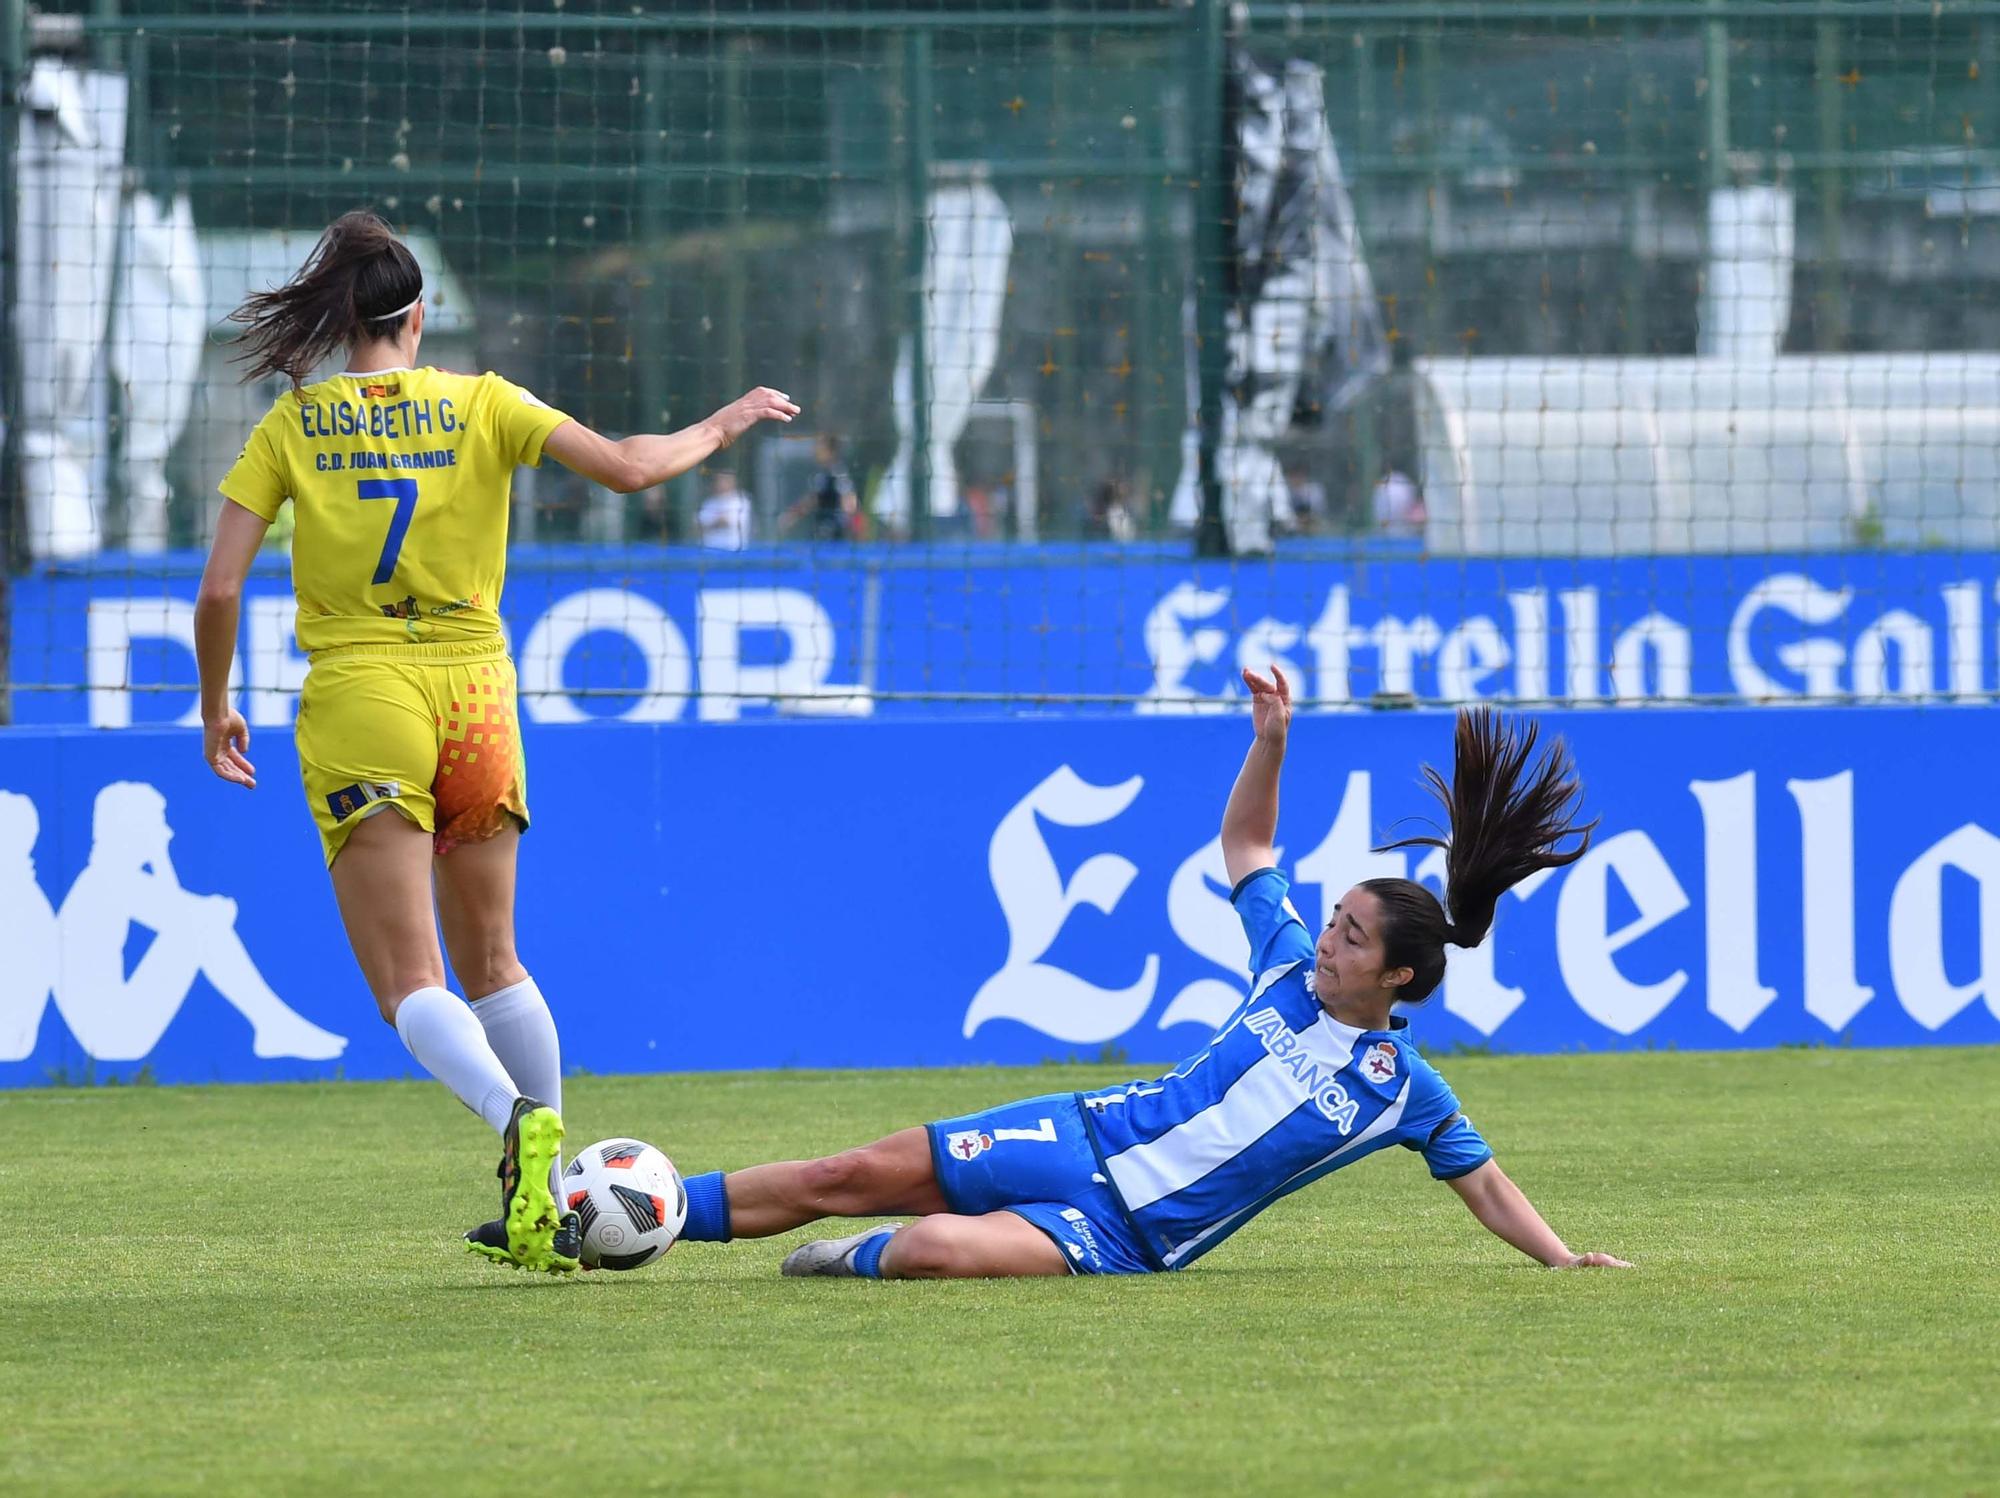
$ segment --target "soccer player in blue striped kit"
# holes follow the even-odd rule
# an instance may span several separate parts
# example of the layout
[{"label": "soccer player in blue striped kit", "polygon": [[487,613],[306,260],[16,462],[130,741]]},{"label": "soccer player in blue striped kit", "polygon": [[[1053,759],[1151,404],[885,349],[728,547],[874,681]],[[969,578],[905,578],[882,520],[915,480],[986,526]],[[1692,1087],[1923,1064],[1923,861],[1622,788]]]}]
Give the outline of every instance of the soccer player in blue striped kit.
[{"label": "soccer player in blue striped kit", "polygon": [[1492,1233],[1550,1267],[1631,1267],[1608,1253],[1573,1253],[1503,1172],[1442,1078],[1409,1044],[1391,1005],[1426,999],[1444,976],[1446,944],[1475,947],[1489,930],[1499,895],[1532,872],[1570,864],[1587,848],[1590,828],[1573,822],[1580,788],[1560,740],[1537,758],[1533,722],[1511,725],[1486,708],[1459,714],[1452,782],[1425,770],[1450,815],[1449,835],[1399,841],[1446,847],[1449,911],[1419,882],[1373,878],[1347,891],[1316,940],[1293,909],[1274,854],[1279,779],[1292,707],[1286,678],[1274,667],[1269,679],[1247,670],[1255,737],[1224,812],[1221,843],[1256,975],[1249,995],[1203,1049],[1161,1078],[1091,1092],[1043,1096],[907,1130],[843,1154],[689,1178],[687,1240],[770,1237],[824,1217],[917,1216],[917,1221],[803,1245],[784,1261],[785,1274],[915,1278],[1150,1272],[1186,1268],[1277,1199],[1391,1144],[1416,1150]]}]

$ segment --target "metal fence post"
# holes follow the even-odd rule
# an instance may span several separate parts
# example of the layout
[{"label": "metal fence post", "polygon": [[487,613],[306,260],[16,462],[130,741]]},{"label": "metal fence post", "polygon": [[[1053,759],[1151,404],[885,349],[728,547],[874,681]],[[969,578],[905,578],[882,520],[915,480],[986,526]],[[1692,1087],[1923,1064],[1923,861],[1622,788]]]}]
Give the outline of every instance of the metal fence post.
[{"label": "metal fence post", "polygon": [[[105,73],[125,75],[127,83],[122,176],[126,184],[116,210],[118,223],[112,238],[110,290],[105,313],[105,335],[108,340],[120,317],[124,281],[125,219],[131,210],[130,196],[135,186],[144,191],[145,181],[136,169],[135,144],[145,133],[142,111],[148,104],[143,80],[134,80],[128,67],[128,42],[134,54],[147,47],[144,37],[128,38],[107,26],[93,31],[90,52],[93,67]],[[107,380],[105,439],[105,486],[97,501],[101,532],[108,542],[110,515],[117,514],[123,522],[129,542],[130,512],[124,460],[129,442],[127,403],[122,382],[114,378]],[[121,0],[92,0],[91,13],[94,23],[116,22],[121,14]]]},{"label": "metal fence post", "polygon": [[911,540],[926,539],[931,532],[931,427],[928,331],[930,310],[925,303],[925,287],[929,248],[928,202],[933,171],[932,37],[928,29],[918,24],[906,31],[903,63],[906,118],[905,191],[909,213],[905,242],[905,255],[911,347],[912,453],[908,518]]},{"label": "metal fence post", "polygon": [[[637,220],[642,248],[640,298],[636,319],[639,329],[636,378],[638,413],[637,431],[648,432],[671,430],[675,401],[664,363],[672,346],[668,303],[670,289],[664,245],[669,225],[665,154],[668,71],[661,43],[647,43],[641,55],[641,99],[637,183]],[[663,538],[671,541],[684,540],[687,528],[677,510],[678,494],[670,483],[651,492],[657,497]]]},{"label": "metal fence post", "polygon": [[26,67],[26,0],[0,0],[0,426],[4,426],[4,441],[0,443],[0,726],[11,722],[10,674],[10,575],[26,551],[18,531],[23,508],[18,466],[20,397],[23,370],[14,318],[20,275],[17,163],[20,97]]},{"label": "metal fence post", "polygon": [[1233,281],[1228,260],[1233,252],[1229,232],[1235,209],[1227,136],[1228,30],[1227,0],[1191,0],[1192,23],[1189,32],[1189,93],[1195,172],[1193,281],[1197,346],[1200,515],[1194,537],[1197,556],[1227,556],[1230,552],[1218,463],[1228,365],[1226,308]]},{"label": "metal fence post", "polygon": [[1814,346],[1821,352],[1843,351],[1849,339],[1842,247],[1845,174],[1837,163],[1843,144],[1844,104],[1841,80],[1842,21],[1830,16],[1816,22],[1814,85],[1818,133],[1818,150],[1825,164],[1818,174],[1819,262],[1819,326]]},{"label": "metal fence post", "polygon": [[1709,18],[1704,21],[1705,115],[1705,186],[1712,192],[1730,185],[1730,128],[1729,25],[1718,0],[1708,0]]},{"label": "metal fence post", "polygon": [[[1628,357],[1649,353],[1649,319],[1647,271],[1652,268],[1653,247],[1646,243],[1647,236],[1656,237],[1653,226],[1653,183],[1629,182],[1623,193],[1625,208],[1624,244],[1620,258],[1620,351]],[[1642,110],[1636,76],[1628,72],[1624,93],[1622,148],[1629,159],[1636,159],[1642,154],[1641,131]],[[1639,25],[1628,18],[1622,25],[1623,40],[1630,56],[1639,57],[1643,38]]]},{"label": "metal fence post", "polygon": [[1445,355],[1443,247],[1450,233],[1449,200],[1452,185],[1443,168],[1447,133],[1441,99],[1444,67],[1441,17],[1419,31],[1416,41],[1416,78],[1421,121],[1428,140],[1424,202],[1424,279],[1420,298],[1421,354],[1432,359]]},{"label": "metal fence post", "polygon": [[722,399],[733,400],[745,390],[747,359],[745,324],[748,295],[745,246],[742,236],[749,217],[748,183],[744,171],[748,133],[745,82],[749,37],[738,34],[721,49],[724,173],[723,177],[725,230],[722,236],[723,258],[720,268],[723,285],[722,329],[724,333]]}]

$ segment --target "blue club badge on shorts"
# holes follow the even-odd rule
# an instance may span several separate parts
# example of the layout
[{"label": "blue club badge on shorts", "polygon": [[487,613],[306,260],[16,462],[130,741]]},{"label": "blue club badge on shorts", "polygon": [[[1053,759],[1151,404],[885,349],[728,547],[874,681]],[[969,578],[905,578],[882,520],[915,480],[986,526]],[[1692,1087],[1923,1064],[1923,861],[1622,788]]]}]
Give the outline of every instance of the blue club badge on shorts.
[{"label": "blue club badge on shorts", "polygon": [[371,802],[400,798],[400,782],[357,782],[328,794],[326,800],[331,814],[336,822],[342,822]]}]

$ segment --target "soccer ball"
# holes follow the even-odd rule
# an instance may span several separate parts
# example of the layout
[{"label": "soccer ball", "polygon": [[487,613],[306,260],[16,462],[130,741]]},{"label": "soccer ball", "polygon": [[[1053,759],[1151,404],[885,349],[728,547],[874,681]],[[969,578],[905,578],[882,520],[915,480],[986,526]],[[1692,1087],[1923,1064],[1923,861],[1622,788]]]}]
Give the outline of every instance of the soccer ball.
[{"label": "soccer ball", "polygon": [[636,1139],[612,1139],[593,1144],[574,1157],[563,1174],[563,1208],[579,1213],[582,1230],[581,1260],[585,1265],[606,1270],[633,1270],[659,1259],[672,1247],[686,1220],[687,1198],[680,1174],[661,1150]]}]

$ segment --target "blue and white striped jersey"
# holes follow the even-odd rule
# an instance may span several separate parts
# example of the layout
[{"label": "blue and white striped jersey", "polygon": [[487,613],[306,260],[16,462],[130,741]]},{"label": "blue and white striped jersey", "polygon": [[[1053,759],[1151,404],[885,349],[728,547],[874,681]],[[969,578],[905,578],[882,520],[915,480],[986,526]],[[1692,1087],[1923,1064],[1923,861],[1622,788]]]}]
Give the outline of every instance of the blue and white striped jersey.
[{"label": "blue and white striped jersey", "polygon": [[1492,1156],[1443,1079],[1402,1036],[1408,1022],[1397,1016],[1390,1031],[1363,1031],[1334,1021],[1311,992],[1314,940],[1287,898],[1289,884],[1276,869],[1246,876],[1232,895],[1251,945],[1255,981],[1248,997],[1203,1049],[1163,1078],[1078,1095],[1107,1175],[1149,1251],[1169,1270],[1193,1262],[1272,1202],[1381,1148],[1397,1143],[1423,1153],[1435,1178],[1449,1179],[1469,1173]]}]

